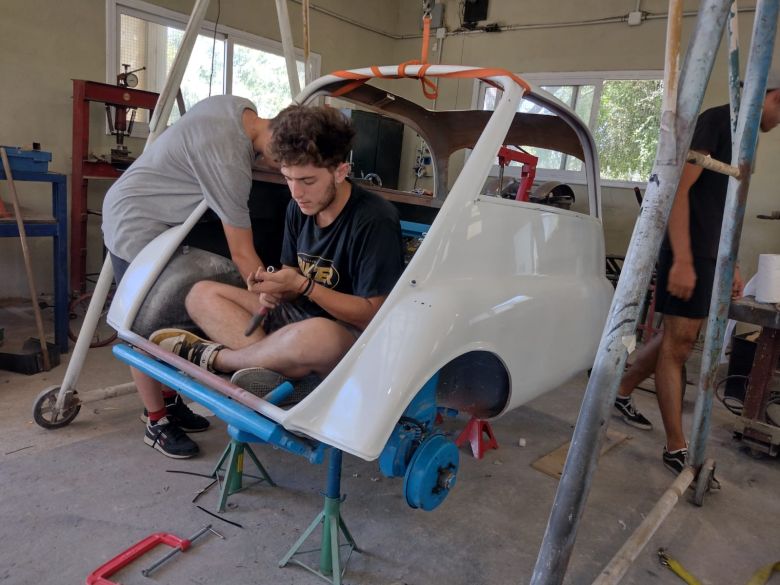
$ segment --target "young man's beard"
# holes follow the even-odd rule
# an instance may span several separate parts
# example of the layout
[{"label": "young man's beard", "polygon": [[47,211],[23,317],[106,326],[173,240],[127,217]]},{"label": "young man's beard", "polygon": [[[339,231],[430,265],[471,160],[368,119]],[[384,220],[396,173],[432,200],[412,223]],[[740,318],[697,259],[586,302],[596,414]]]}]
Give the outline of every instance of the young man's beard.
[{"label": "young man's beard", "polygon": [[337,187],[335,178],[332,178],[332,182],[330,184],[326,193],[326,197],[321,207],[317,213],[321,213],[330,207],[330,205],[334,203],[337,195]]}]

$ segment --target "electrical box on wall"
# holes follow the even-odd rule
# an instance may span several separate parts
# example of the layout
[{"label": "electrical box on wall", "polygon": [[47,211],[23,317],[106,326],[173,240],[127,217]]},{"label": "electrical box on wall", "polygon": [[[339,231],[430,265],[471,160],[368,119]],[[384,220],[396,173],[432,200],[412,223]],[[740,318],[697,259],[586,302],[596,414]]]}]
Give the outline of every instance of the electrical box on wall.
[{"label": "electrical box on wall", "polygon": [[475,24],[480,21],[487,20],[488,8],[488,0],[465,0],[463,23]]}]

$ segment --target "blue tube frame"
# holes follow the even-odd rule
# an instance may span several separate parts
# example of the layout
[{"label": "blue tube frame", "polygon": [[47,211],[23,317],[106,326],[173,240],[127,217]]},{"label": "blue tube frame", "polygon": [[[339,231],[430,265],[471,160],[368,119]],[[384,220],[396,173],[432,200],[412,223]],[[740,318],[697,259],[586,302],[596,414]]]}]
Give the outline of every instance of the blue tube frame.
[{"label": "blue tube frame", "polygon": [[323,462],[326,445],[312,440],[306,440],[287,431],[279,424],[270,420],[259,413],[217,392],[186,376],[170,366],[156,360],[125,344],[119,344],[112,349],[115,357],[208,408],[229,425],[252,436],[257,440],[252,442],[266,442],[294,454],[302,456],[312,463],[318,464]]}]

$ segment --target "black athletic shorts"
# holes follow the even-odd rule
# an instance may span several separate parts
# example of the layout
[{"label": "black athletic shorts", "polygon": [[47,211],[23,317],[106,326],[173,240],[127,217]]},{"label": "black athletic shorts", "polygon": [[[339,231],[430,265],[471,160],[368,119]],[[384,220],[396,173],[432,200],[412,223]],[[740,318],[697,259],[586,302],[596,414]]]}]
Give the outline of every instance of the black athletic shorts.
[{"label": "black athletic shorts", "polygon": [[696,275],[696,281],[694,290],[690,299],[686,301],[674,296],[668,292],[667,288],[669,272],[672,264],[673,255],[671,250],[661,249],[658,260],[655,293],[655,311],[668,315],[672,315],[695,319],[702,319],[708,317],[716,265],[716,259],[694,257],[694,267]]}]

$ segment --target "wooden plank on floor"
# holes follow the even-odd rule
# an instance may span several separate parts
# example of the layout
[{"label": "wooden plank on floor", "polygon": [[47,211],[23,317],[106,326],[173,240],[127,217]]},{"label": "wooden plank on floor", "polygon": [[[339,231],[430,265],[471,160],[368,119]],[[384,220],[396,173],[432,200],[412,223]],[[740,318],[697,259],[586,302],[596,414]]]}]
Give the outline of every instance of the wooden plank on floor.
[{"label": "wooden plank on floor", "polygon": [[[562,474],[564,464],[567,456],[571,442],[570,440],[553,451],[539,458],[531,464],[532,467],[554,478],[559,479]],[[600,457],[617,445],[630,438],[630,436],[611,429],[607,429],[606,437],[600,453]]]}]

